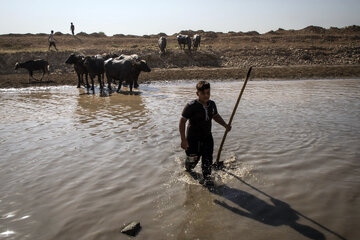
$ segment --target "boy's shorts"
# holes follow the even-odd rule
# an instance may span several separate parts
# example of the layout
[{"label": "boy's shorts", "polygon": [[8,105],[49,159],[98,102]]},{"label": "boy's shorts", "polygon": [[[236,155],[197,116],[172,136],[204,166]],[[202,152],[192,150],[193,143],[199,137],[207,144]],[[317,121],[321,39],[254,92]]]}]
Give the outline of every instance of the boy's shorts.
[{"label": "boy's shorts", "polygon": [[55,42],[49,42],[49,47],[54,46],[56,49],[56,45]]},{"label": "boy's shorts", "polygon": [[[206,137],[201,139],[196,137],[188,137],[187,139],[189,146],[189,148],[185,151],[187,156],[188,156],[187,160],[185,162],[185,166],[186,170],[190,171],[191,169],[195,168],[201,157],[202,163],[201,168],[202,166],[203,177],[205,177],[211,175],[211,170],[213,158],[213,152],[214,144],[212,135],[210,133],[210,135]],[[191,156],[195,156],[198,158],[193,162],[189,162],[189,158],[190,154]]]}]

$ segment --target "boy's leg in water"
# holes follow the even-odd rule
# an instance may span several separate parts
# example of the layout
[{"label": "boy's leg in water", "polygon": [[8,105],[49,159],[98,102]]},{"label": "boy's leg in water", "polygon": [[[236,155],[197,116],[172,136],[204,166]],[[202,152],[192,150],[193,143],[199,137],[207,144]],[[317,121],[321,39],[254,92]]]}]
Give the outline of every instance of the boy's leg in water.
[{"label": "boy's leg in water", "polygon": [[[200,149],[200,142],[198,139],[189,137],[187,139],[189,146],[189,148],[185,151],[187,156],[186,160],[185,161],[185,167],[187,171],[190,171],[195,168],[200,159],[201,154]],[[192,155],[192,156],[196,155],[197,159],[193,162],[190,162],[189,160],[189,156]]]},{"label": "boy's leg in water", "polygon": [[211,174],[212,165],[213,157],[213,153],[214,143],[212,135],[210,135],[205,139],[204,140],[201,154],[202,158],[202,170],[204,179],[209,178],[210,178]]}]

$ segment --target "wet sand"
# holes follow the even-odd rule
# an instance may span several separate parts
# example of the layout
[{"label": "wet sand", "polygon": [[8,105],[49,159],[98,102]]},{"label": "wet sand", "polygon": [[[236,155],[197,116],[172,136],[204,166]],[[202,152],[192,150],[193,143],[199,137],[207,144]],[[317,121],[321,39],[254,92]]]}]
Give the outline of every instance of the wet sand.
[{"label": "wet sand", "polygon": [[[325,79],[348,78],[360,78],[360,65],[319,65],[307,66],[289,66],[267,67],[254,67],[251,76],[251,80],[284,80],[313,79]],[[201,79],[208,80],[220,80],[243,79],[247,70],[246,68],[160,68],[153,68],[150,73],[141,73],[139,79],[140,83],[154,81],[166,81],[190,79],[195,80]],[[50,81],[47,81],[47,77],[45,76],[43,82],[34,82],[28,83],[28,75],[24,70],[21,74],[4,74],[0,75],[0,88],[17,88],[35,86],[77,85],[77,78],[75,73],[54,73],[50,75]],[[37,74],[35,78],[39,78],[42,74]],[[95,79],[95,84],[98,82]]]}]

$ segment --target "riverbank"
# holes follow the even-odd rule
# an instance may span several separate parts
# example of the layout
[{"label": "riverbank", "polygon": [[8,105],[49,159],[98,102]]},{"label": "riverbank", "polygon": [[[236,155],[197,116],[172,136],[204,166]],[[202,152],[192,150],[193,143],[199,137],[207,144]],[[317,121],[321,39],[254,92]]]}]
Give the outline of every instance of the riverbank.
[{"label": "riverbank", "polygon": [[[266,67],[254,67],[251,76],[251,80],[286,80],[309,79],[329,79],[360,78],[360,65],[319,65],[309,66],[303,65],[301,66],[288,66]],[[197,68],[170,68],[166,69],[160,68],[155,68],[149,73],[142,73],[139,78],[140,84],[145,82],[183,80],[198,80],[202,79],[207,80],[232,80],[243,79],[247,70],[246,68]],[[28,82],[28,74],[21,73],[23,74],[0,74],[0,88],[20,88],[32,86],[46,86],[69,85],[77,86],[77,76],[73,73],[54,73],[50,75],[50,81],[47,81],[47,77],[45,75],[43,82]],[[94,83],[97,83],[96,78]]]},{"label": "riverbank", "polygon": [[[334,78],[360,78],[360,26],[350,26],[342,28],[333,28],[326,29],[314,26],[310,26],[299,30],[288,30],[280,29],[262,34],[255,32],[232,32],[224,33],[198,30],[198,31],[187,30],[179,33],[192,35],[200,34],[202,39],[200,48],[196,51],[182,50],[177,43],[176,38],[177,34],[169,35],[162,33],[151,35],[138,36],[118,34],[113,36],[107,36],[101,33],[80,33],[75,36],[68,34],[54,33],[59,51],[48,51],[47,34],[12,34],[0,35],[0,87],[5,88],[38,85],[39,83],[29,84],[26,69],[13,70],[15,63],[36,59],[45,59],[50,63],[51,82],[46,84],[57,85],[76,85],[77,79],[72,65],[65,64],[66,60],[71,53],[90,55],[107,53],[124,54],[138,54],[141,59],[146,60],[153,72],[140,74],[140,82],[163,80],[200,79],[242,79],[248,67],[253,65],[252,79],[301,79]],[[157,43],[159,36],[167,36],[167,50],[165,55],[160,55]]]}]

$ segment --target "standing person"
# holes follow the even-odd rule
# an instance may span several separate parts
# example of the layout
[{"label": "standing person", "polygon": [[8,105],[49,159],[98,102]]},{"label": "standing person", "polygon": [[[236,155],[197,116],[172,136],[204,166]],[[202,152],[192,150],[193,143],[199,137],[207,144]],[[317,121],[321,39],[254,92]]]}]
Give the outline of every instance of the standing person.
[{"label": "standing person", "polygon": [[71,28],[70,26],[72,34],[73,35],[74,35],[75,27],[71,21]]},{"label": "standing person", "polygon": [[56,51],[58,51],[58,49],[56,47],[55,40],[54,36],[54,32],[55,31],[51,30],[51,34],[50,34],[48,39],[49,41],[49,50],[50,52],[50,47],[53,46],[55,47]]},{"label": "standing person", "polygon": [[[220,115],[218,114],[216,105],[214,101],[210,100],[210,83],[203,81],[199,81],[196,86],[198,99],[192,101],[185,106],[182,113],[179,124],[179,128],[181,139],[181,147],[185,150],[187,157],[185,163],[186,170],[190,172],[198,163],[201,156],[203,177],[199,182],[206,186],[214,185],[211,179],[211,171],[213,156],[213,150],[214,144],[211,129],[213,119],[229,131],[231,130],[231,126],[227,125]],[[185,136],[185,125],[189,119],[189,123]]]}]

